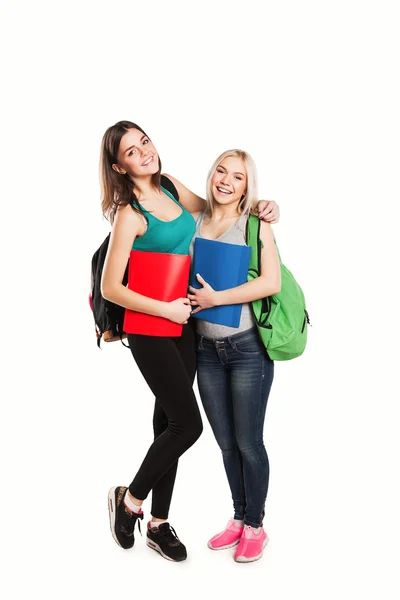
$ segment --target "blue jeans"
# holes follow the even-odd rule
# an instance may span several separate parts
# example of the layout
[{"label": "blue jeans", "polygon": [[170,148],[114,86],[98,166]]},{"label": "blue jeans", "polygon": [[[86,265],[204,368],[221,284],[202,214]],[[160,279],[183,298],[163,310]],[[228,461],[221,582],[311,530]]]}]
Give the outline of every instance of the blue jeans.
[{"label": "blue jeans", "polygon": [[274,364],[267,354],[256,329],[252,329],[218,340],[210,340],[197,334],[197,376],[199,390],[204,409],[222,454],[225,469],[232,495],[235,519],[244,520],[245,524],[255,527],[262,525],[269,480],[269,462],[263,439],[263,428],[267,402],[273,378]]}]

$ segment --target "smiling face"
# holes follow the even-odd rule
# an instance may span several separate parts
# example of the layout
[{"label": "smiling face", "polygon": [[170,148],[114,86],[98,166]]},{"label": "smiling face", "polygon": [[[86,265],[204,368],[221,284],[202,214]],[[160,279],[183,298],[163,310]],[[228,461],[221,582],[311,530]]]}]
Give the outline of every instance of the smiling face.
[{"label": "smiling face", "polygon": [[119,164],[113,164],[112,168],[120,174],[128,173],[132,179],[154,175],[159,169],[159,159],[157,151],[148,136],[136,129],[129,129],[121,139],[117,157]]},{"label": "smiling face", "polygon": [[230,156],[223,159],[217,166],[211,180],[211,192],[215,201],[219,204],[230,204],[239,203],[242,197],[246,194],[247,184],[247,177],[245,165],[240,157]]}]

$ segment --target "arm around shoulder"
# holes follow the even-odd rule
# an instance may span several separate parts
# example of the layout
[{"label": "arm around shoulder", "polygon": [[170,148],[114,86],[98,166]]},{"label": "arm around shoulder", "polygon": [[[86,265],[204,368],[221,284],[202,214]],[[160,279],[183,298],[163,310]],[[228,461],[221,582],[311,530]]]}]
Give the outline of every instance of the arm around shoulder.
[{"label": "arm around shoulder", "polygon": [[179,196],[179,200],[182,205],[188,212],[193,213],[197,213],[201,212],[205,209],[206,205],[206,201],[192,192],[187,188],[178,180],[172,176],[164,173],[165,177],[171,180],[175,186],[178,192]]}]

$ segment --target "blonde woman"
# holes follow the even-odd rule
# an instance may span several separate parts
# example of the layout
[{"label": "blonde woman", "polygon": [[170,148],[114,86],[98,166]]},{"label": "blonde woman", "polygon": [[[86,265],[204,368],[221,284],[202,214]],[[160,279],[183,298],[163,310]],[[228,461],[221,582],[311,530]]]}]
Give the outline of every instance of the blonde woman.
[{"label": "blonde woman", "polygon": [[[224,530],[211,538],[207,545],[214,550],[229,548],[238,544],[234,557],[237,562],[248,562],[260,559],[268,539],[263,527],[264,509],[268,489],[269,473],[268,457],[263,441],[263,427],[268,397],[273,379],[274,365],[268,356],[258,335],[251,307],[251,301],[280,292],[280,267],[271,226],[265,222],[261,222],[260,236],[263,243],[261,273],[260,277],[237,287],[223,291],[214,291],[199,273],[197,277],[203,287],[198,290],[192,287],[188,296],[194,308],[191,314],[200,313],[196,320],[197,336],[197,373],[199,390],[204,409],[222,453],[224,465],[233,500],[234,513]],[[220,155],[211,168],[207,182],[207,209],[197,215],[195,236],[232,244],[245,245],[246,224],[257,194],[257,176],[254,162],[248,154],[240,150],[230,150]],[[201,309],[227,304],[243,304],[239,328],[216,325],[201,319]]]}]

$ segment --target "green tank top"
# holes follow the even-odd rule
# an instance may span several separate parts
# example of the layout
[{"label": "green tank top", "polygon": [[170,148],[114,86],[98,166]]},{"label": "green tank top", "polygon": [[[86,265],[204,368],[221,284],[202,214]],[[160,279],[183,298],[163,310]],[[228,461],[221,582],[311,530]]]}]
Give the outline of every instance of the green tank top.
[{"label": "green tank top", "polygon": [[175,254],[189,254],[189,246],[196,229],[195,221],[191,214],[183,208],[183,207],[165,188],[161,186],[162,191],[167,195],[181,208],[182,212],[178,217],[171,221],[166,222],[158,219],[149,211],[142,209],[148,220],[148,225],[145,233],[141,236],[136,238],[131,249]]}]

